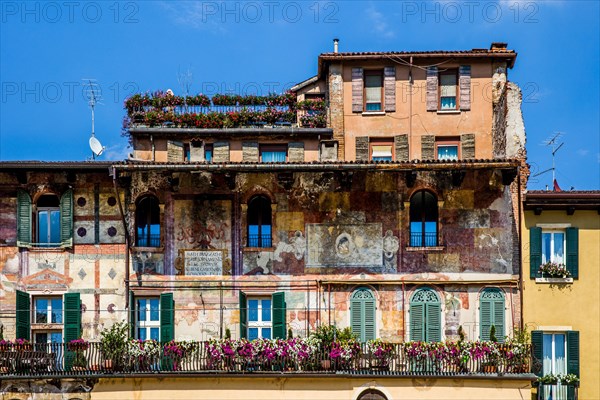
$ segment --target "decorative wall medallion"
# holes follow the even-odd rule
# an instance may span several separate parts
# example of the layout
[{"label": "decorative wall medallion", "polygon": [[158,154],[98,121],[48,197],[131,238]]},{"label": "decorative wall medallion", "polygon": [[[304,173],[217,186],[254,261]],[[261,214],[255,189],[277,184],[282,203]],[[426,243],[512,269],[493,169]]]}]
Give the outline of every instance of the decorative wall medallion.
[{"label": "decorative wall medallion", "polygon": [[107,311],[111,314],[113,314],[115,311],[116,305],[114,303],[110,303],[107,308]]},{"label": "decorative wall medallion", "polygon": [[112,269],[111,267],[111,269],[108,274],[108,275],[113,281],[116,276],[116,272],[113,267]]},{"label": "decorative wall medallion", "polygon": [[84,207],[86,204],[86,199],[83,197],[79,197],[77,200],[77,205],[81,207]]},{"label": "decorative wall medallion", "polygon": [[335,250],[338,257],[343,258],[348,258],[354,253],[355,247],[352,237],[348,233],[344,232],[337,237],[335,243]]},{"label": "decorative wall medallion", "polygon": [[112,207],[116,205],[117,202],[115,197],[112,196],[107,199],[107,204]]},{"label": "decorative wall medallion", "polygon": [[79,237],[83,237],[86,236],[87,232],[87,231],[84,227],[80,227],[77,229],[77,233]]},{"label": "decorative wall medallion", "polygon": [[107,232],[108,236],[112,237],[116,236],[117,232],[117,230],[116,228],[111,226],[111,227],[108,228]]},{"label": "decorative wall medallion", "polygon": [[82,281],[87,275],[87,274],[82,267],[78,273],[78,275]]}]

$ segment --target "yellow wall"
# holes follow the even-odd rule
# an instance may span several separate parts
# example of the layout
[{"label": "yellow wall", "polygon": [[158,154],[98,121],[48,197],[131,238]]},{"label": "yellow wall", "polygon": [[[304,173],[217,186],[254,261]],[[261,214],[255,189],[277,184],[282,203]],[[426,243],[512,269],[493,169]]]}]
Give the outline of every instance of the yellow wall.
[{"label": "yellow wall", "polygon": [[[600,385],[598,377],[600,369],[600,292],[599,288],[600,276],[600,217],[596,211],[575,211],[574,215],[569,215],[564,211],[544,211],[538,217],[531,211],[525,211],[523,235],[523,277],[524,281],[523,304],[524,322],[531,331],[543,327],[567,327],[580,332],[580,373],[581,385],[579,395],[579,399],[600,399]],[[570,284],[541,284],[530,278],[529,245],[529,228],[541,224],[550,224],[553,223],[568,223],[579,228],[579,279]]]},{"label": "yellow wall", "polygon": [[355,400],[364,391],[371,388],[381,391],[389,400],[398,399],[406,400],[413,399],[472,399],[503,400],[528,398],[531,385],[529,380],[515,379],[422,379],[400,378],[359,378],[300,376],[263,377],[254,375],[245,377],[150,378],[112,378],[100,379],[91,394],[91,399],[106,399],[110,400],[129,399],[143,400],[148,399],[203,399],[252,400],[256,399],[317,400],[333,399],[338,400]]}]

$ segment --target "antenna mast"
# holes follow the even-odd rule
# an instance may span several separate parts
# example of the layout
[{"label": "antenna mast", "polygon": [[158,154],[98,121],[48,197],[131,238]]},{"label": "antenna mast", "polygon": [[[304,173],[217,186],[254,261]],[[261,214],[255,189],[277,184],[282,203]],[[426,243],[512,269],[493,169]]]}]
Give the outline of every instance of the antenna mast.
[{"label": "antenna mast", "polygon": [[96,156],[100,156],[104,150],[104,149],[95,137],[95,108],[96,104],[100,104],[99,100],[101,99],[101,96],[98,84],[95,81],[95,79],[83,79],[83,81],[87,81],[87,84],[84,84],[86,96],[88,100],[88,104],[91,110],[91,133],[90,144],[92,151],[92,160],[96,160]]},{"label": "antenna mast", "polygon": [[541,175],[547,172],[552,171],[552,187],[554,187],[554,183],[556,180],[556,178],[555,155],[558,151],[564,144],[564,142],[558,143],[559,138],[564,134],[561,132],[557,132],[553,137],[545,141],[544,143],[547,147],[551,147],[552,149],[551,153],[552,157],[552,168],[543,171],[532,176],[532,177],[536,177]]}]

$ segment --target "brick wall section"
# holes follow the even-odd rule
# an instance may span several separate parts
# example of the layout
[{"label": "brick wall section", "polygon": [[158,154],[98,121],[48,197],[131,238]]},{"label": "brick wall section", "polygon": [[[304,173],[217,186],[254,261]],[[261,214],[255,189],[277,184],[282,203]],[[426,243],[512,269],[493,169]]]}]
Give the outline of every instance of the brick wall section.
[{"label": "brick wall section", "polygon": [[423,135],[421,138],[421,160],[430,160],[435,159],[435,135]]},{"label": "brick wall section", "polygon": [[242,160],[245,162],[259,162],[259,146],[257,142],[242,142]]},{"label": "brick wall section", "polygon": [[401,135],[396,135],[394,138],[395,153],[396,161],[409,161],[408,134],[403,134]]},{"label": "brick wall section", "polygon": [[288,161],[291,162],[303,162],[305,161],[304,152],[304,143],[302,142],[292,142],[288,144]]},{"label": "brick wall section", "polygon": [[461,159],[475,159],[475,134],[461,134]]},{"label": "brick wall section", "polygon": [[338,160],[345,160],[344,129],[344,117],[343,94],[343,89],[342,68],[340,64],[332,64],[329,68],[329,75],[328,79],[329,91],[329,112],[330,126],[333,131],[333,139],[338,141]]},{"label": "brick wall section", "polygon": [[229,144],[228,142],[215,142],[213,146],[213,161],[216,162],[229,162],[230,159]]}]

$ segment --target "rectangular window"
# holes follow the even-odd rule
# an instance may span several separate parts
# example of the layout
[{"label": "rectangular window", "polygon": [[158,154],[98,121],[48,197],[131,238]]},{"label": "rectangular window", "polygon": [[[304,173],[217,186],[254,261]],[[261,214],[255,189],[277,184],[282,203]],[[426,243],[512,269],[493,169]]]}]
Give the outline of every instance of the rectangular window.
[{"label": "rectangular window", "polygon": [[46,324],[63,324],[63,304],[62,297],[34,297],[34,323],[39,324],[41,323]]},{"label": "rectangular window", "polygon": [[383,70],[368,70],[364,72],[364,93],[365,105],[364,110],[368,112],[371,111],[383,111],[383,104],[382,100],[383,96]]},{"label": "rectangular window", "polygon": [[[567,346],[565,333],[543,333],[543,345],[542,376],[550,374],[561,375],[567,374]],[[567,386],[558,385],[545,385],[542,389],[542,399],[565,400],[568,398],[567,391]]]},{"label": "rectangular window", "polygon": [[135,304],[137,312],[136,319],[136,331],[137,339],[144,340],[153,340],[160,341],[160,309],[159,307],[160,301],[158,297],[153,297],[143,298],[137,297],[135,300]]},{"label": "rectangular window", "polygon": [[59,208],[38,208],[38,243],[45,245],[55,245],[60,244],[60,212]]},{"label": "rectangular window", "polygon": [[382,141],[374,140],[369,143],[370,147],[370,160],[375,161],[393,161],[393,142],[389,141]]},{"label": "rectangular window", "polygon": [[459,156],[460,140],[455,138],[436,138],[436,159],[441,160],[458,160]]},{"label": "rectangular window", "polygon": [[213,158],[213,144],[205,144],[204,152],[205,160],[205,161],[210,162],[212,162]]},{"label": "rectangular window", "polygon": [[565,262],[565,232],[561,230],[557,230],[553,231],[542,231],[542,264],[549,262],[564,264]]},{"label": "rectangular window", "polygon": [[261,338],[268,339],[272,339],[272,299],[269,297],[248,297],[247,301],[248,329],[247,339],[251,340]]},{"label": "rectangular window", "polygon": [[439,89],[440,97],[439,110],[457,110],[457,70],[448,70],[439,74]]},{"label": "rectangular window", "polygon": [[287,145],[260,145],[260,162],[286,162],[287,154]]}]

